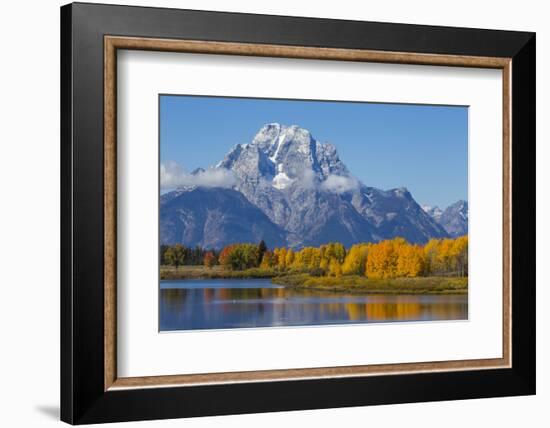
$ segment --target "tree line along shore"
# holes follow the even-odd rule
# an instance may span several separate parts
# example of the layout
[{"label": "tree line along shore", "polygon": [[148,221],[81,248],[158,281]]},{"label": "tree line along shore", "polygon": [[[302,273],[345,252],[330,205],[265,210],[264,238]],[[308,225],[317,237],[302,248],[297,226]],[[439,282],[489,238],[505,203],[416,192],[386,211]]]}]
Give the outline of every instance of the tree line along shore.
[{"label": "tree line along shore", "polygon": [[432,239],[424,245],[411,244],[401,237],[374,243],[360,243],[347,248],[340,243],[334,242],[315,247],[305,247],[299,250],[283,247],[269,250],[263,241],[257,244],[249,243],[237,243],[227,246],[220,251],[208,250],[198,247],[192,248],[177,244],[170,246],[161,246],[161,279],[238,278],[271,278],[272,282],[289,287],[320,289],[336,291],[411,293],[466,293],[468,281],[468,236],[452,239]]}]

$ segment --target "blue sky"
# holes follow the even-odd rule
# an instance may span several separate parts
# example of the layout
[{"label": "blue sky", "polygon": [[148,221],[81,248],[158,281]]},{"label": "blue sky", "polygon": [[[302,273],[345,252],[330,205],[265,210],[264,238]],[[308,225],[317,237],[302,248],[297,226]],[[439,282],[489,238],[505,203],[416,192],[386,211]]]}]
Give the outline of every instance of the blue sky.
[{"label": "blue sky", "polygon": [[406,186],[419,204],[438,205],[443,208],[460,199],[468,200],[468,107],[314,101],[161,95],[160,100],[160,162],[175,161],[188,172],[198,167],[206,168],[216,164],[236,143],[249,143],[263,124],[274,122],[307,128],[318,141],[332,143],[352,174],[366,185],[385,189]]}]

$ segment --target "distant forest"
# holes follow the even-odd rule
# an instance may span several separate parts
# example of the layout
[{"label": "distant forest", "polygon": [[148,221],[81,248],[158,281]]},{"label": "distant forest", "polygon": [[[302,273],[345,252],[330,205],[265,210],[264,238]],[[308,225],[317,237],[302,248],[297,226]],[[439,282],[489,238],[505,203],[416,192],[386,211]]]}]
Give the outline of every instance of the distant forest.
[{"label": "distant forest", "polygon": [[307,247],[296,251],[289,248],[281,247],[271,250],[267,248],[264,241],[257,243],[237,243],[227,246],[220,251],[210,250],[199,247],[192,248],[177,244],[171,246],[163,245],[160,249],[161,265],[177,267],[187,265],[201,265],[208,269],[218,265],[225,269],[239,271],[256,268],[268,271],[287,272],[303,272],[315,276],[327,276],[358,275],[370,278],[387,278],[433,276],[455,276],[464,277],[468,276],[468,236],[463,236],[453,239],[433,239],[424,245],[409,244],[404,238],[396,238],[375,243],[362,243],[354,245],[347,249],[340,243],[334,242],[316,247]]}]

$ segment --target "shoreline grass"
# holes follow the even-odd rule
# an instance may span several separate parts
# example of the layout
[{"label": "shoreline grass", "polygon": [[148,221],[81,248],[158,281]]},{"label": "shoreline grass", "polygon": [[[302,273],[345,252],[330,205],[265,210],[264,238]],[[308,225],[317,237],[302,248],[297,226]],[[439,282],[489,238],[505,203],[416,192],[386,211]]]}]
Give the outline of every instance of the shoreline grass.
[{"label": "shoreline grass", "polygon": [[253,268],[241,271],[231,271],[219,266],[208,268],[201,266],[181,266],[177,268],[170,266],[161,266],[160,271],[161,280],[210,279],[271,279],[272,283],[290,288],[315,290],[336,292],[382,294],[468,294],[468,277],[421,277],[407,278],[373,279],[355,275],[335,277],[313,276],[306,272],[282,272],[275,269],[267,269]]},{"label": "shoreline grass", "polygon": [[181,266],[177,268],[163,265],[160,269],[160,276],[161,280],[174,280],[197,279],[244,279],[263,278],[268,279],[281,274],[279,272],[273,269],[265,269],[255,268],[239,271],[234,271],[226,269],[220,266],[216,266],[209,268],[202,266]]},{"label": "shoreline grass", "polygon": [[273,283],[291,288],[341,292],[361,293],[384,294],[466,294],[468,291],[468,277],[426,277],[404,278],[378,279],[371,279],[359,276],[323,277],[314,277],[307,274],[297,274],[293,275],[279,276],[272,279]]}]

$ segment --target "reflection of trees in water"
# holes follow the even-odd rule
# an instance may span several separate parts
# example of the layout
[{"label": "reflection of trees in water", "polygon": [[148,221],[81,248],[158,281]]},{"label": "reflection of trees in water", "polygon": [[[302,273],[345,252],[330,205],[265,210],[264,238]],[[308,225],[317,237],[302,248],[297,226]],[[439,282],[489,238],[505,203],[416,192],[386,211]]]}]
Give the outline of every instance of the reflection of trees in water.
[{"label": "reflection of trees in water", "polygon": [[354,295],[313,290],[299,290],[267,287],[265,288],[211,288],[165,289],[161,290],[161,310],[170,318],[163,318],[169,323],[173,323],[178,329],[195,328],[218,328],[287,325],[307,325],[339,323],[344,322],[439,320],[465,319],[467,315],[467,301],[461,296],[397,295]]},{"label": "reflection of trees in water", "polygon": [[345,305],[348,315],[349,319],[355,321],[367,319],[367,304],[350,303]]},{"label": "reflection of trees in water", "polygon": [[347,316],[346,308],[347,304],[343,304],[342,302],[333,302],[320,305],[320,319],[326,318],[327,319],[340,319]]},{"label": "reflection of trees in water", "polygon": [[[275,315],[291,311],[297,317],[303,319],[331,320],[348,319],[352,321],[381,321],[404,320],[441,319],[463,319],[467,313],[467,303],[453,302],[438,302],[438,297],[408,295],[404,296],[388,295],[370,295],[367,302],[346,302],[341,300],[352,296],[314,290],[291,290],[283,288],[257,288],[235,289],[215,289],[217,299],[228,302],[222,304],[220,309],[224,311],[235,310],[234,303],[244,303],[248,300],[259,300],[256,304],[256,309],[263,315],[266,307],[260,300],[265,299],[281,299],[281,302],[273,302],[281,305],[280,309],[273,311]],[[239,311],[244,312],[248,309],[254,313],[254,309],[245,305]],[[334,299],[335,297],[341,301],[322,302],[323,299]],[[307,302],[308,298],[317,302]],[[300,299],[301,303],[297,303],[296,299]]]},{"label": "reflection of trees in water", "polygon": [[273,289],[265,288],[267,289],[255,288],[222,288],[214,290],[217,292],[216,297],[220,300],[243,300],[258,299],[264,297],[271,297],[272,291],[277,289]]},{"label": "reflection of trees in water", "polygon": [[426,307],[426,312],[431,318],[436,319],[443,319],[441,320],[450,319],[467,319],[467,304],[463,303],[451,303],[444,305],[430,305]]},{"label": "reflection of trees in water", "polygon": [[353,321],[376,321],[409,320],[427,320],[464,319],[467,315],[467,303],[460,301],[452,302],[453,296],[430,297],[409,295],[405,296],[372,295],[368,296],[367,301],[355,302],[338,301],[334,302],[322,302],[322,298],[347,298],[351,297],[326,293],[313,293],[309,292],[302,295],[314,298],[320,303],[307,303],[302,305],[304,310],[318,313],[316,318],[329,320],[346,319]]},{"label": "reflection of trees in water", "polygon": [[161,302],[164,308],[170,311],[174,312],[178,312],[182,310],[185,304],[187,297],[187,293],[192,290],[184,289],[162,289],[161,292]]},{"label": "reflection of trees in water", "polygon": [[206,303],[211,302],[216,296],[216,290],[211,288],[208,288],[204,289],[204,299]]},{"label": "reflection of trees in water", "polygon": [[380,302],[376,303],[370,303],[366,305],[366,319],[379,321],[388,320],[405,320],[420,319],[425,305],[424,305],[419,302],[412,302],[408,300],[407,302],[398,302],[384,303]]},{"label": "reflection of trees in water", "polygon": [[345,305],[350,319],[355,321],[360,320],[380,321],[395,320],[411,320],[434,319],[444,320],[447,319],[459,319],[464,318],[467,313],[467,304],[455,302],[446,302],[442,303],[426,301],[422,296],[392,296],[391,302],[383,301],[389,297],[386,296],[373,296],[368,303],[350,303]]}]

